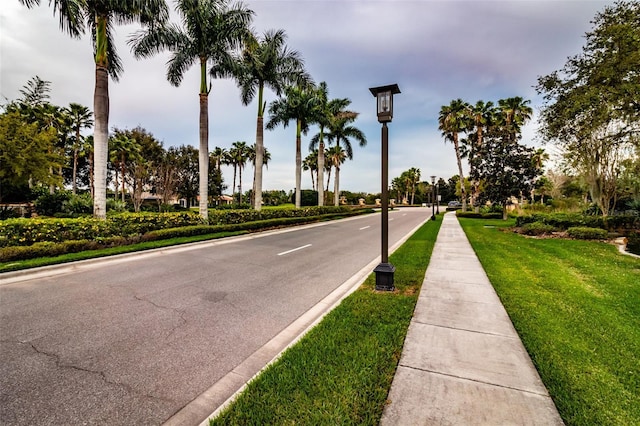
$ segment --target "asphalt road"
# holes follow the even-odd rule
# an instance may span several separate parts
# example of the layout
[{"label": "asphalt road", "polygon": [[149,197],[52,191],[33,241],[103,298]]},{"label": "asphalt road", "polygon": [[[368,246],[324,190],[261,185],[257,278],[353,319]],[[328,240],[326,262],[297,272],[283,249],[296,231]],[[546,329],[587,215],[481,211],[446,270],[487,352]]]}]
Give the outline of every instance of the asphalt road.
[{"label": "asphalt road", "polygon": [[[346,220],[175,248],[15,276],[0,273],[0,423],[4,425],[74,425],[78,424],[145,425],[162,424],[234,369],[289,325],[377,257],[380,252],[380,214]],[[413,208],[390,212],[389,241],[391,246],[430,216],[430,208]]]}]

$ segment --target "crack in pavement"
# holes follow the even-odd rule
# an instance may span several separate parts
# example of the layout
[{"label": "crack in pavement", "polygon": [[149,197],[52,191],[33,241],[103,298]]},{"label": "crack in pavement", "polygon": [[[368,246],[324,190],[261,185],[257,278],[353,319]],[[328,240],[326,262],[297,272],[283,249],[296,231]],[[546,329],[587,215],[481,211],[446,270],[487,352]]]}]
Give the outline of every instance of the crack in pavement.
[{"label": "crack in pavement", "polygon": [[176,403],[173,400],[153,395],[149,393],[140,392],[133,388],[128,384],[115,381],[109,379],[104,371],[96,370],[62,362],[60,355],[46,351],[37,347],[33,342],[22,342],[18,341],[17,343],[31,347],[37,354],[42,355],[54,360],[56,367],[62,369],[68,369],[99,376],[103,382],[109,385],[116,386],[123,388],[127,394],[138,395],[147,398],[172,403]]},{"label": "crack in pavement", "polygon": [[176,308],[160,305],[148,299],[142,297],[134,293],[133,295],[134,299],[142,302],[150,304],[156,308],[171,311],[179,315],[180,323],[176,325],[164,336],[164,340],[168,340],[175,332],[179,328],[188,324],[186,317],[186,311]]}]

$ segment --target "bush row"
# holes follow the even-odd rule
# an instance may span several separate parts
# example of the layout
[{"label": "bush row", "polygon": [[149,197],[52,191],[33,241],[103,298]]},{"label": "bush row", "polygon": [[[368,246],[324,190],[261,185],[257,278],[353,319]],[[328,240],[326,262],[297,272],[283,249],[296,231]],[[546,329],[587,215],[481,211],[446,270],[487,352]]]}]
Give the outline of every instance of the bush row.
[{"label": "bush row", "polygon": [[287,217],[235,224],[213,225],[197,225],[162,229],[150,231],[142,235],[120,236],[105,238],[70,240],[59,242],[43,241],[27,246],[12,246],[0,248],[0,262],[23,260],[41,257],[48,257],[90,250],[100,249],[143,242],[226,232],[247,231],[272,228],[289,225],[312,222],[337,216],[351,216],[371,212],[368,208],[358,210],[351,210],[344,213],[336,213],[313,216],[293,217]]},{"label": "bush row", "polygon": [[[93,240],[118,236],[127,237],[144,234],[156,230],[189,226],[206,225],[196,213],[190,212],[178,213],[125,213],[109,216],[105,221],[89,217],[77,218],[36,218],[30,219],[22,218],[5,220],[0,222],[0,247],[13,246],[27,246],[39,242],[61,242],[71,240]],[[351,208],[344,206],[327,206],[325,207],[310,207],[299,209],[266,209],[261,211],[247,210],[210,211],[208,225],[216,225],[237,224],[241,223],[282,218],[303,217],[311,217],[326,214],[337,214],[350,212]]]},{"label": "bush row", "polygon": [[571,227],[567,229],[567,234],[572,238],[586,240],[603,240],[607,238],[608,232],[604,229],[599,228],[581,227]]},{"label": "bush row", "polygon": [[534,214],[526,216],[518,216],[516,219],[516,226],[521,227],[529,223],[540,222],[554,227],[560,230],[567,230],[572,227],[579,227],[600,228],[612,232],[629,233],[629,231],[640,229],[640,217],[631,215],[610,216],[606,217],[598,216],[588,216],[580,214],[560,213],[554,213],[552,214]]},{"label": "bush row", "polygon": [[455,213],[457,217],[471,218],[486,219],[502,219],[503,217],[502,213],[488,213],[464,211],[459,210]]}]

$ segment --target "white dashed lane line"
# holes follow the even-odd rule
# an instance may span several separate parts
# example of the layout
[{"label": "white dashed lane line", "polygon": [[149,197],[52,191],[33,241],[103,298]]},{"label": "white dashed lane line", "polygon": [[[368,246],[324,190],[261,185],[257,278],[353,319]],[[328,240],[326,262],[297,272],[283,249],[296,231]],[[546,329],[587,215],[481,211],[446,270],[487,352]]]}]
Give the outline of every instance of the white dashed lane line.
[{"label": "white dashed lane line", "polygon": [[303,246],[302,246],[286,251],[276,254],[279,256],[280,256],[284,255],[312,246],[312,244],[308,244]]}]

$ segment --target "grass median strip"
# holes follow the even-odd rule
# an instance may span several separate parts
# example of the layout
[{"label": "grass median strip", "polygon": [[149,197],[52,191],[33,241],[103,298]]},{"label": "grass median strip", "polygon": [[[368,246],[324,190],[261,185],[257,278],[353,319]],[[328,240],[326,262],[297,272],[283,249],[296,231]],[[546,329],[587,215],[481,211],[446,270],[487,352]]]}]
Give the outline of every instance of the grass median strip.
[{"label": "grass median strip", "polygon": [[619,253],[613,245],[599,242],[555,239],[541,239],[529,238],[499,230],[506,225],[503,221],[460,219],[460,222],[551,395],[566,425],[640,425],[640,260]]},{"label": "grass median strip", "polygon": [[281,357],[248,385],[244,392],[219,416],[211,421],[210,425],[279,424],[343,424],[378,425],[402,349],[404,340],[441,222],[441,215],[437,221],[428,221],[390,257],[390,262],[396,266],[395,281],[396,291],[392,293],[374,292],[375,278],[372,274],[361,287],[345,300],[294,346],[285,351]]}]

